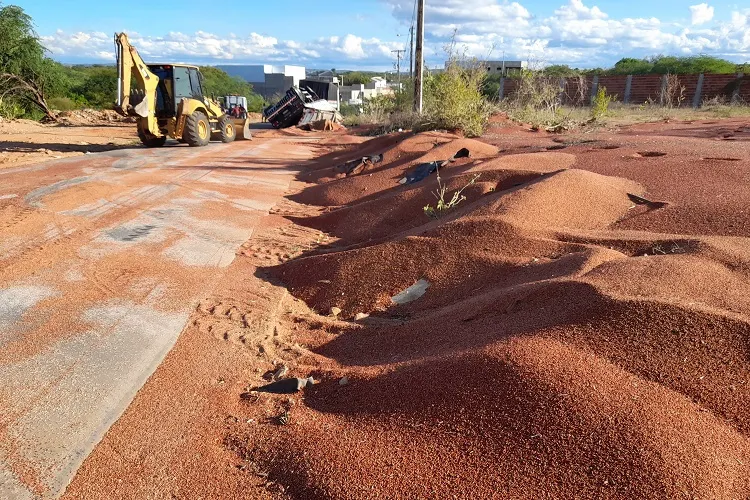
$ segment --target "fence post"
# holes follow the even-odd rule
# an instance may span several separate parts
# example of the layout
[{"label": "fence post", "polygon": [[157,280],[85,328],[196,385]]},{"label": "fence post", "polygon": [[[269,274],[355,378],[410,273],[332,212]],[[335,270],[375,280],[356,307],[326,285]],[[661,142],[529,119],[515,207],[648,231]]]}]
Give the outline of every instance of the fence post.
[{"label": "fence post", "polygon": [[590,104],[593,105],[596,95],[598,91],[599,78],[596,74],[593,78],[592,85],[591,89]]},{"label": "fence post", "polygon": [[740,89],[742,82],[742,78],[744,77],[744,73],[741,72],[736,75],[738,80],[737,84],[734,89],[732,94],[731,103],[732,105],[736,105],[739,101],[740,95]]},{"label": "fence post", "polygon": [[499,101],[502,101],[504,99],[504,95],[505,77],[501,76],[499,87],[499,93],[498,98],[499,96]]},{"label": "fence post", "polygon": [[660,102],[660,105],[663,106],[666,104],[667,91],[668,87],[668,74],[663,74],[661,80],[661,90],[659,98]]},{"label": "fence post", "polygon": [[560,103],[563,103],[565,95],[566,84],[566,80],[564,77],[560,77],[558,85],[559,85],[559,91],[558,98]]},{"label": "fence post", "polygon": [[630,102],[631,94],[632,80],[633,76],[631,75],[627,75],[626,82],[625,93],[623,99],[624,104],[629,104]]},{"label": "fence post", "polygon": [[695,92],[693,100],[693,108],[698,108],[701,104],[702,93],[702,89],[704,81],[704,73],[699,74]]}]

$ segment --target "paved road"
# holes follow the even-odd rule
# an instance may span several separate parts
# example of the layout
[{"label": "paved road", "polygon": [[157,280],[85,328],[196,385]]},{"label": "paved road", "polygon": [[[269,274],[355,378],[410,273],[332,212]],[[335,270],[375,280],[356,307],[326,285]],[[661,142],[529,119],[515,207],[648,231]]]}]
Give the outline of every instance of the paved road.
[{"label": "paved road", "polygon": [[210,291],[261,217],[280,199],[295,172],[293,164],[313,156],[309,148],[299,143],[286,145],[281,139],[259,139],[197,148],[174,146],[151,150],[133,148],[9,169],[0,169],[0,418],[0,498],[55,497],[62,492],[86,456],[118,417],[174,344],[196,302]]}]

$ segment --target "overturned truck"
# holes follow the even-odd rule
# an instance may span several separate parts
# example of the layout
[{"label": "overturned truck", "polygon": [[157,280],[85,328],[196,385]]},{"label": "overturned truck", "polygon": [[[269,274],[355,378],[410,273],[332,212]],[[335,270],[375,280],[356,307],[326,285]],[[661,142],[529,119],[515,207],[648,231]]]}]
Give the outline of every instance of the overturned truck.
[{"label": "overturned truck", "polygon": [[277,103],[267,107],[263,110],[263,114],[268,122],[275,128],[285,128],[293,126],[308,126],[315,122],[326,120],[336,123],[341,123],[341,117],[337,110],[335,105],[326,100],[318,98],[316,94],[309,88],[303,88],[291,87]]}]

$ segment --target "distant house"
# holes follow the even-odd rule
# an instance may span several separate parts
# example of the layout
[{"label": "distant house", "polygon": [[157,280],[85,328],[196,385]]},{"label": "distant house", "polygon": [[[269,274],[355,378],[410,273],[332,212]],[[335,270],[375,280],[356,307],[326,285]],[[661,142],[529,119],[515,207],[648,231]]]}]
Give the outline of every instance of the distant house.
[{"label": "distant house", "polygon": [[369,83],[365,84],[357,84],[340,87],[340,102],[355,105],[361,105],[363,101],[380,95],[391,94],[394,92],[393,88],[388,84],[385,78],[381,77],[373,77]]},{"label": "distant house", "polygon": [[232,76],[241,78],[252,84],[255,91],[267,99],[277,95],[284,94],[291,86],[299,86],[300,81],[306,78],[306,72],[305,67],[301,66],[283,65],[221,65],[217,67]]},{"label": "distant house", "polygon": [[[461,62],[459,64],[464,67],[472,67],[476,66],[485,69],[488,74],[506,76],[519,73],[524,69],[528,67],[528,63],[524,61],[511,61],[507,60],[503,61],[488,61],[477,60],[473,61]],[[445,62],[445,68],[449,66],[450,62]]]}]

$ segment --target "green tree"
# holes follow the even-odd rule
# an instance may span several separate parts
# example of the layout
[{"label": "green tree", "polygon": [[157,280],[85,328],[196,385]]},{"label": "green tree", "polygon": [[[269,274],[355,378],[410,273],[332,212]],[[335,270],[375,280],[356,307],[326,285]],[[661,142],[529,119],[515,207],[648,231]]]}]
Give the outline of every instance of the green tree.
[{"label": "green tree", "polygon": [[[55,118],[47,105],[46,96],[61,95],[66,91],[66,82],[61,65],[46,57],[44,48],[34,30],[32,19],[20,7],[12,5],[4,7],[0,6],[0,114],[16,114],[15,110],[20,110],[20,114],[31,114],[35,111],[40,111],[50,118]],[[9,113],[9,108],[15,111]]]},{"label": "green tree", "polygon": [[627,58],[623,58],[616,63],[608,72],[615,75],[625,75],[648,74],[653,72],[654,67],[654,63],[646,59]]},{"label": "green tree", "polygon": [[646,59],[624,58],[617,62],[608,72],[609,74],[624,75],[651,74],[694,74],[705,73],[728,74],[737,72],[739,66],[727,60],[705,55],[682,57],[658,55]]},{"label": "green tree", "polygon": [[111,108],[116,98],[117,81],[118,77],[116,68],[111,67],[105,68],[93,68],[84,79],[82,83],[71,88],[71,95],[67,96],[74,99],[78,96],[83,97],[90,106],[101,108]]},{"label": "green tree", "polygon": [[664,56],[655,59],[653,72],[659,74],[692,74],[705,73],[728,74],[735,73],[737,65],[729,61],[714,57],[702,55],[701,56],[685,57]]},{"label": "green tree", "polygon": [[210,96],[214,96],[217,98],[228,95],[236,95],[245,96],[248,101],[248,111],[260,111],[264,104],[263,98],[254,92],[251,84],[239,77],[233,77],[222,70],[218,68],[210,66],[203,66],[200,69],[204,79],[205,92]]},{"label": "green tree", "polygon": [[580,70],[571,68],[567,65],[561,65],[551,65],[544,68],[543,72],[545,76],[554,77],[563,77],[576,76],[580,74]]},{"label": "green tree", "polygon": [[358,71],[349,72],[342,76],[344,80],[346,85],[363,84],[367,84],[371,82],[371,78],[376,74],[368,74],[364,72]]}]

